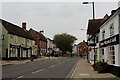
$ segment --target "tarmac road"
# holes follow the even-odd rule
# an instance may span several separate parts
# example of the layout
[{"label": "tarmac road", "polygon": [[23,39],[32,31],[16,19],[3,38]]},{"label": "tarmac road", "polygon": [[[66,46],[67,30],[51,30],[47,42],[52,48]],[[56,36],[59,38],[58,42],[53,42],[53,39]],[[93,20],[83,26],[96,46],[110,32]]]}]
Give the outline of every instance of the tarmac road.
[{"label": "tarmac road", "polygon": [[71,58],[62,58],[54,59],[50,59],[43,61],[35,61],[24,64],[11,65],[3,66],[2,68],[3,72],[2,70],[2,75],[3,79],[1,80],[16,80],[20,79],[21,80],[26,79],[31,80],[29,79],[34,80],[36,79],[41,80],[45,79],[50,80],[52,80],[48,78],[50,78],[59,79],[57,78],[61,79],[59,78],[65,78],[69,76],[71,72],[71,71],[74,67],[76,63],[80,60],[80,58],[74,57]]}]

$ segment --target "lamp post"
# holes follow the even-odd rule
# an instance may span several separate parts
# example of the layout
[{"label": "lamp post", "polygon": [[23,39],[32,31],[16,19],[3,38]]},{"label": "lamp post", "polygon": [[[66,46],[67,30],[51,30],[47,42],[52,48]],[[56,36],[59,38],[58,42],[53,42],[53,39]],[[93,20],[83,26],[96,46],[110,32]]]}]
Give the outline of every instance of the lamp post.
[{"label": "lamp post", "polygon": [[[92,4],[93,14],[93,28],[96,28],[95,27],[95,15],[94,2],[83,2],[83,4]],[[95,56],[96,58],[95,53],[95,29],[94,30],[93,34],[93,38],[94,46],[93,44],[94,48],[94,65],[96,60]]]}]

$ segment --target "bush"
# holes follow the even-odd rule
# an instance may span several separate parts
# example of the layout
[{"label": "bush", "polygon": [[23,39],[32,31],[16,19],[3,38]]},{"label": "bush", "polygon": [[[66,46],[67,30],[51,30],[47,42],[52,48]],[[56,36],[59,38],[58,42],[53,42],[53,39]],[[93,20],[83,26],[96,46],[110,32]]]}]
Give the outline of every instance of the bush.
[{"label": "bush", "polygon": [[98,62],[92,65],[94,70],[97,71],[101,63],[102,62]]},{"label": "bush", "polygon": [[95,71],[98,71],[98,73],[107,73],[109,70],[109,65],[105,62],[99,62],[95,63],[94,65],[92,65]]}]

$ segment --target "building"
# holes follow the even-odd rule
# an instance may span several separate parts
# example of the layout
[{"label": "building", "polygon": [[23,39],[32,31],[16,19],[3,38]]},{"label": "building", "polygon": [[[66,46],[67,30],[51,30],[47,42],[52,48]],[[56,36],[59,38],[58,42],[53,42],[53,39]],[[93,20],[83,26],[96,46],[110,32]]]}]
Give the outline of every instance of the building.
[{"label": "building", "polygon": [[29,29],[29,33],[36,42],[35,43],[37,46],[38,44],[37,50],[37,54],[38,56],[45,55],[46,55],[47,51],[47,40],[45,36],[40,32],[38,32],[34,30],[31,28]]},{"label": "building", "polygon": [[47,38],[47,52],[49,55],[52,51],[54,47],[54,45],[53,40],[52,40],[49,38]]},{"label": "building", "polygon": [[2,42],[3,38],[2,31],[2,27],[0,27],[0,58],[2,58]]},{"label": "building", "polygon": [[111,73],[116,74],[114,75],[120,76],[120,6],[118,9],[114,10],[111,11],[111,15],[106,19],[108,20],[105,20],[103,24],[100,26],[99,41],[100,45],[99,43],[99,49],[100,53],[99,57],[100,61],[105,62],[107,62],[110,66]]},{"label": "building", "polygon": [[72,49],[72,53],[73,55],[77,55],[77,46],[78,45],[74,44]]},{"label": "building", "polygon": [[84,42],[80,42],[77,46],[77,54],[82,57],[83,56],[87,56],[88,54],[88,46],[87,42],[83,41]]},{"label": "building", "polygon": [[30,58],[33,53],[31,53],[35,51],[36,50],[32,50],[34,49],[33,47],[35,46],[35,42],[31,36],[29,35],[27,30],[26,29],[26,23],[22,23],[22,28],[9,22],[4,20],[0,20],[0,27],[2,27],[2,35],[1,33],[2,37],[2,59],[23,59]]},{"label": "building", "polygon": [[[101,24],[105,21],[105,19],[108,17],[108,15],[105,15],[104,18],[101,18],[101,19],[94,19],[95,20],[91,19],[88,21],[88,28],[87,28],[87,42],[88,42],[88,46],[89,46],[89,55],[88,56],[89,57],[89,61],[91,64],[94,64],[94,61],[98,61],[98,56],[99,56],[99,49],[98,48],[99,48],[99,43],[98,40],[99,40],[99,32],[100,32],[99,28]],[[94,46],[95,46],[95,53],[94,53]],[[94,42],[94,40],[96,41]],[[94,43],[96,43],[94,44]]]}]

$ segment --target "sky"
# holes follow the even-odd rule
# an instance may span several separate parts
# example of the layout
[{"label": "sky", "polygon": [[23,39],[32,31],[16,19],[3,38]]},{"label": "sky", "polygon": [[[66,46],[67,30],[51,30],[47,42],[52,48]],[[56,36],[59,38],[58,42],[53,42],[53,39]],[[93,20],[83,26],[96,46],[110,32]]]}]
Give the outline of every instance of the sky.
[{"label": "sky", "polygon": [[[21,26],[22,21],[27,23],[27,30],[29,30],[31,28],[37,31],[44,30],[44,35],[49,38],[53,39],[54,35],[59,33],[66,33],[70,34],[74,36],[78,39],[76,42],[76,44],[79,43],[84,40],[88,40],[87,39],[86,33],[88,25],[88,20],[91,19],[92,19],[92,6],[91,4],[85,5],[82,4],[82,2],[36,2],[32,1],[34,2],[2,2],[2,19],[3,19],[19,26]],[[103,18],[105,14],[111,15],[111,10],[116,9],[117,9],[118,5],[118,2],[95,2],[95,18]]]}]

